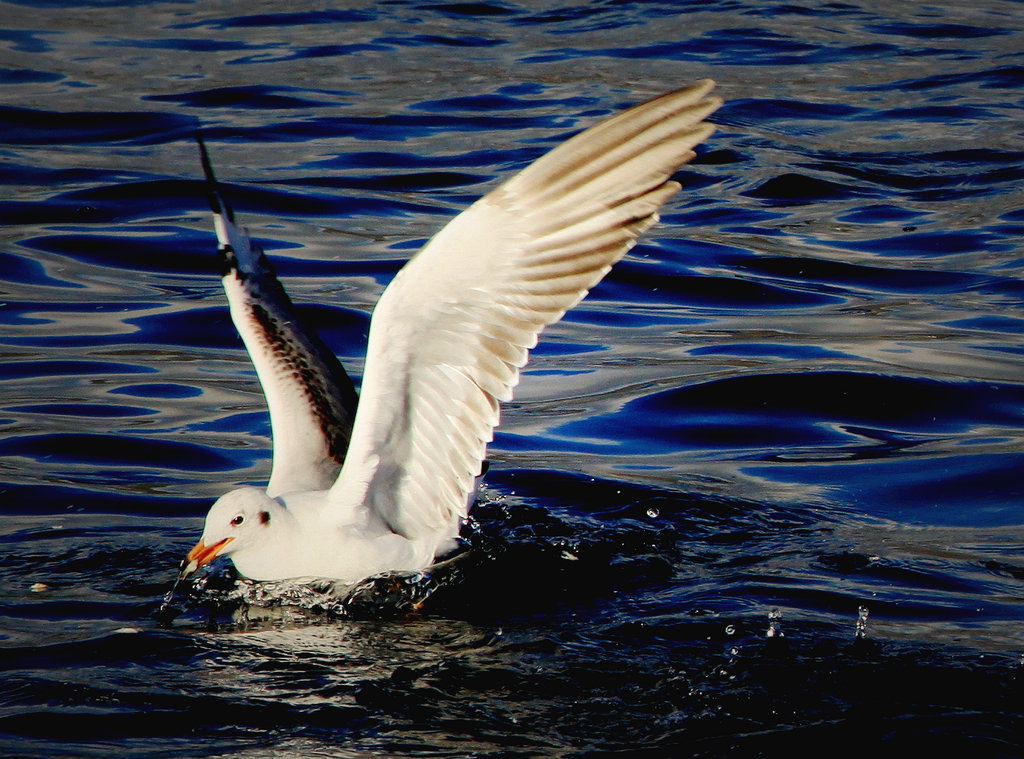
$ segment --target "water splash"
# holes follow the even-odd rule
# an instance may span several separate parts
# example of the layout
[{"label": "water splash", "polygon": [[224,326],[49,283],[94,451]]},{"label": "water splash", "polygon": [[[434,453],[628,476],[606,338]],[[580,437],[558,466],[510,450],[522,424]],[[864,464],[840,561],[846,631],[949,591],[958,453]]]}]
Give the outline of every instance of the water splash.
[{"label": "water splash", "polygon": [[869,608],[861,604],[858,609],[858,618],[856,623],[855,636],[855,640],[863,640],[867,638],[867,622],[869,614]]},{"label": "water splash", "polygon": [[777,609],[771,609],[768,613],[769,626],[766,632],[766,637],[770,639],[784,637],[784,634],[781,629],[781,624],[782,612]]},{"label": "water splash", "polygon": [[195,577],[183,593],[178,593],[183,580],[180,575],[166,594],[156,616],[166,624],[185,612],[202,611],[212,617],[226,613],[232,621],[244,623],[271,617],[278,613],[286,617],[311,615],[332,618],[350,616],[378,618],[414,613],[439,589],[456,581],[461,572],[461,562],[470,552],[466,551],[420,572],[395,572],[378,575],[353,584],[348,584],[327,578],[299,578],[276,581],[255,581],[238,577],[230,565]]},{"label": "water splash", "polygon": [[179,573],[170,589],[163,597],[161,604],[156,613],[157,619],[166,622],[171,622],[177,614],[176,609],[172,606],[172,602],[183,579],[182,575]]}]

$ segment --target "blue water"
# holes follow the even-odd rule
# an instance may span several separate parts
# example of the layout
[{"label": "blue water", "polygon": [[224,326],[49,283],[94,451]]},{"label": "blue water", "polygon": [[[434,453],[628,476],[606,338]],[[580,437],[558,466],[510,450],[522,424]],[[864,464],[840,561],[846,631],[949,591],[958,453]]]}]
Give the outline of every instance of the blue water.
[{"label": "blue water", "polygon": [[[1024,4],[1002,0],[917,4],[853,2],[383,2],[326,7],[317,3],[0,0],[0,680],[0,754],[13,757],[378,756],[794,756],[849,747],[866,755],[1022,756],[1021,671],[1024,653],[1024,279]],[[202,126],[225,190],[245,224],[271,255],[288,290],[358,379],[370,309],[389,278],[451,215],[566,136],[625,105],[710,75],[727,101],[660,223],[580,306],[544,335],[490,450],[492,469],[465,539],[475,549],[442,575],[419,578],[427,603],[413,613],[380,585],[349,611],[193,608],[171,620],[157,611],[212,499],[239,482],[266,482],[271,442],[262,396],[225,307],[193,133]]]}]

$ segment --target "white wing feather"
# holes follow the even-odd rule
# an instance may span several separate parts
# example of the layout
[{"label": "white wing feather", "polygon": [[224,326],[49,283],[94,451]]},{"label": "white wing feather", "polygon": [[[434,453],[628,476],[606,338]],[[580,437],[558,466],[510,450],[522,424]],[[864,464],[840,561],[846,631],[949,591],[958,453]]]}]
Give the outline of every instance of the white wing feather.
[{"label": "white wing feather", "polygon": [[656,218],[658,209],[680,186],[669,177],[714,129],[703,121],[721,102],[707,95],[714,83],[705,81],[632,108],[577,135],[472,205],[451,222],[411,259],[385,290],[373,314],[361,394],[348,455],[329,497],[328,509],[341,518],[363,504],[393,530],[432,551],[439,537],[454,536],[499,417],[499,401],[508,400],[541,330],[578,303]]}]

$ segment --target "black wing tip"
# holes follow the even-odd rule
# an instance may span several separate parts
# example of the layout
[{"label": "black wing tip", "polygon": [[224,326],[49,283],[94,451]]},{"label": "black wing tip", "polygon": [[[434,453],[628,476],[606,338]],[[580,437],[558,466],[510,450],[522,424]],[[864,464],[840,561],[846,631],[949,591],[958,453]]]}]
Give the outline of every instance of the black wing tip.
[{"label": "black wing tip", "polygon": [[200,151],[200,158],[205,177],[207,189],[207,198],[212,212],[219,215],[224,214],[230,221],[234,222],[234,215],[232,209],[226,204],[221,196],[218,182],[216,178],[201,129],[196,129],[195,138]]}]

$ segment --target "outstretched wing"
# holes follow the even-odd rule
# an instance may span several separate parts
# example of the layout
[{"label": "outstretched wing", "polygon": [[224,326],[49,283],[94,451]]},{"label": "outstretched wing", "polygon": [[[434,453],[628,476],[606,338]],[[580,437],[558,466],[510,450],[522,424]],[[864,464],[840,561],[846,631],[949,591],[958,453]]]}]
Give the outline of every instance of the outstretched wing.
[{"label": "outstretched wing", "polygon": [[499,401],[508,400],[542,328],[557,321],[593,287],[657,218],[658,209],[679,187],[669,176],[693,156],[692,148],[714,131],[704,120],[721,102],[707,95],[714,85],[709,79],[619,113],[565,142],[461,213],[407,263],[384,292],[372,317],[360,402],[348,458],[330,494],[330,507],[341,514],[364,503],[395,532],[415,541],[454,535],[499,416]]},{"label": "outstretched wing", "polygon": [[298,490],[327,490],[335,480],[347,453],[357,402],[356,391],[344,368],[311,327],[304,324],[259,246],[250,240],[246,231],[235,224],[233,212],[222,198],[203,140],[197,135],[218,239],[223,283],[233,320],[254,365],[269,408],[273,439],[273,466],[267,489],[271,497]]}]

